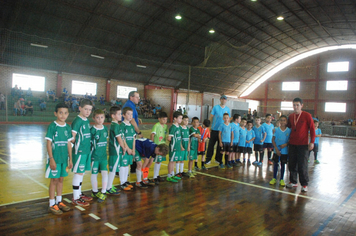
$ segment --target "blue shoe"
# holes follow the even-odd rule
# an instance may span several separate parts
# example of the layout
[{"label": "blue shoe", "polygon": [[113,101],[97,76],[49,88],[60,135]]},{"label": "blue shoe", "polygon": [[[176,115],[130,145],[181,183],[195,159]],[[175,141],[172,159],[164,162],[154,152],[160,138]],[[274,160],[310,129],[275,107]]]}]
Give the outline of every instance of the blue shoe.
[{"label": "blue shoe", "polygon": [[234,168],[229,164],[225,166],[228,168],[229,169]]},{"label": "blue shoe", "polygon": [[258,162],[257,166],[261,167],[263,163],[262,162]]},{"label": "blue shoe", "polygon": [[219,168],[224,169],[225,167],[222,163],[221,165],[220,163]]},{"label": "blue shoe", "polygon": [[237,161],[237,166],[242,166],[242,165],[241,161]]},{"label": "blue shoe", "polygon": [[255,161],[251,164],[256,165],[258,164],[258,161]]}]

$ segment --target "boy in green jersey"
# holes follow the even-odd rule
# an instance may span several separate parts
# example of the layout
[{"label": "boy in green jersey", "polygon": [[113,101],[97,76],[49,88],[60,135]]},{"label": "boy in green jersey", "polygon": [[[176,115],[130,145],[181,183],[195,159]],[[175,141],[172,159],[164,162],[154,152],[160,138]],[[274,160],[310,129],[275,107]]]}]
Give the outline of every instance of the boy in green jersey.
[{"label": "boy in green jersey", "polygon": [[182,121],[182,119],[183,115],[179,112],[177,112],[177,111],[173,113],[173,123],[169,130],[168,142],[169,141],[170,142],[169,149],[169,155],[168,174],[167,181],[172,182],[178,182],[181,178],[178,177],[174,175],[174,166],[175,162],[179,161],[179,157],[181,156],[181,151],[184,151],[181,140],[181,129],[179,125]]},{"label": "boy in green jersey", "polygon": [[197,161],[198,153],[198,147],[199,141],[201,137],[200,132],[198,128],[199,124],[199,118],[197,117],[193,117],[192,120],[192,126],[189,130],[189,141],[190,149],[189,154],[188,173],[189,177],[194,177],[194,175],[192,172],[193,163],[196,159]]},{"label": "boy in green jersey", "polygon": [[85,172],[91,170],[90,162],[91,138],[89,122],[88,117],[89,117],[93,107],[92,102],[88,99],[83,99],[80,103],[79,109],[80,113],[74,120],[72,124],[72,132],[73,138],[72,143],[74,144],[73,153],[73,167],[72,171],[74,172],[73,180],[72,184],[73,188],[73,197],[72,204],[80,206],[87,206],[89,205],[88,201],[92,201],[92,197],[84,195],[81,191],[82,182]]},{"label": "boy in green jersey", "polygon": [[184,172],[184,161],[187,161],[188,159],[188,154],[190,149],[189,144],[189,130],[187,126],[189,122],[189,119],[187,115],[183,115],[183,117],[181,125],[182,145],[185,150],[181,152],[180,161],[176,163],[176,176],[180,177],[181,178],[184,176],[189,176],[185,173]]},{"label": "boy in green jersey", "polygon": [[[63,181],[64,177],[68,176],[68,171],[72,166],[72,148],[71,144],[72,136],[71,129],[69,125],[65,123],[66,120],[69,114],[69,110],[67,105],[61,103],[56,105],[54,114],[58,119],[49,125],[45,139],[47,140],[47,148],[48,156],[45,175],[46,178],[50,178],[49,193],[49,212],[58,215],[63,213],[63,211],[68,211],[71,209],[69,207],[62,203],[62,197]],[[56,201],[54,198],[56,191],[57,192]]]},{"label": "boy in green jersey", "polygon": [[[107,149],[108,133],[108,129],[103,124],[105,119],[105,115],[104,111],[98,109],[93,112],[93,119],[95,123],[90,129],[91,135],[91,163],[92,173],[91,177],[92,191],[92,197],[98,198],[98,202],[103,202],[106,198],[106,191],[108,179],[108,175],[107,164],[108,166],[106,147]],[[97,177],[99,172],[101,172],[102,180],[102,188],[100,193],[98,190],[98,186]]]}]

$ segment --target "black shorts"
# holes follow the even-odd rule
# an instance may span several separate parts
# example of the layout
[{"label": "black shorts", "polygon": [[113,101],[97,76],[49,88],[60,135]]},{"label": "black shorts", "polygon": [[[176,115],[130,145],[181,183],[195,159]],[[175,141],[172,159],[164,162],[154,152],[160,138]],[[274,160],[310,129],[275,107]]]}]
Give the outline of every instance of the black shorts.
[{"label": "black shorts", "polygon": [[245,153],[252,154],[252,148],[250,147],[245,147]]},{"label": "black shorts", "polygon": [[232,147],[231,145],[231,152],[237,153],[238,151],[238,144],[236,143],[235,145],[234,143]]},{"label": "black shorts", "polygon": [[261,144],[254,144],[254,151],[257,152],[262,152],[263,150],[263,145]]},{"label": "black shorts", "polygon": [[263,146],[264,150],[265,148],[269,149],[273,149],[274,148],[272,143],[264,143]]},{"label": "black shorts", "polygon": [[313,152],[316,153],[314,152],[318,152],[318,144],[314,144]]},{"label": "black shorts", "polygon": [[238,146],[238,153],[246,153],[246,147]]},{"label": "black shorts", "polygon": [[206,153],[206,151],[202,151],[197,153],[199,154],[197,155],[205,155]]},{"label": "black shorts", "polygon": [[286,154],[282,154],[280,157],[276,155],[278,154],[274,153],[272,160],[276,163],[279,163],[280,160],[282,164],[287,164],[288,160],[288,155]]},{"label": "black shorts", "polygon": [[230,149],[230,143],[226,142],[221,143],[223,144],[223,147],[221,147],[221,152],[230,152],[231,147]]}]

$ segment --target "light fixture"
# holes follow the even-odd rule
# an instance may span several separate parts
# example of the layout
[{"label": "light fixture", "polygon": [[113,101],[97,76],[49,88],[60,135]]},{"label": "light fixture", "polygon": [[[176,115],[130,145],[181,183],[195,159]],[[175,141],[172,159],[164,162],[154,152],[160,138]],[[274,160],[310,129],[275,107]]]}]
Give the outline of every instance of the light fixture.
[{"label": "light fixture", "polygon": [[92,57],[100,59],[106,59],[104,57],[93,54],[91,54],[91,58]]},{"label": "light fixture", "polygon": [[257,2],[257,0],[251,0],[251,2]]},{"label": "light fixture", "polygon": [[277,20],[281,21],[285,19],[284,18],[283,16],[279,16],[278,15]]},{"label": "light fixture", "polygon": [[175,19],[180,20],[182,19],[182,16],[179,14],[178,13],[175,17]]},{"label": "light fixture", "polygon": [[30,45],[35,47],[48,48],[48,46],[46,45],[44,45],[32,43]]},{"label": "light fixture", "polygon": [[210,35],[211,34],[215,33],[215,31],[212,27],[209,31]]},{"label": "light fixture", "polygon": [[136,65],[137,67],[142,68],[146,68],[146,66],[144,65]]}]

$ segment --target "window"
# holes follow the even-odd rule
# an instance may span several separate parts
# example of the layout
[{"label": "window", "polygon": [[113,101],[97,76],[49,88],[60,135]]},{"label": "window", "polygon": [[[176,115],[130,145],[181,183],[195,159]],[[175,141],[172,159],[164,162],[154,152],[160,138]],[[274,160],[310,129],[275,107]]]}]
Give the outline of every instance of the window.
[{"label": "window", "polygon": [[293,110],[293,105],[292,101],[285,101],[281,102],[281,110]]},{"label": "window", "polygon": [[327,66],[327,72],[345,72],[349,71],[349,62],[347,61],[343,61],[345,62],[329,62]]},{"label": "window", "polygon": [[348,86],[348,81],[327,81],[326,86],[326,90],[347,90]]},{"label": "window", "polygon": [[340,112],[345,113],[346,111],[346,103],[327,102],[325,104],[325,112]]},{"label": "window", "polygon": [[32,91],[39,91],[44,92],[45,90],[45,77],[40,76],[36,76],[21,74],[15,74],[14,72],[12,79],[12,87],[16,87],[14,86],[16,85],[23,90],[28,90],[28,88],[31,88]]},{"label": "window", "polygon": [[130,92],[133,91],[137,91],[137,88],[135,87],[119,86],[117,86],[117,98],[125,98],[127,99]]},{"label": "window", "polygon": [[81,95],[85,95],[86,93],[94,95],[96,95],[97,91],[97,83],[92,83],[88,82],[78,81],[73,80],[72,83],[72,94]]},{"label": "window", "polygon": [[282,82],[282,90],[285,91],[299,91],[300,89],[300,82]]}]

